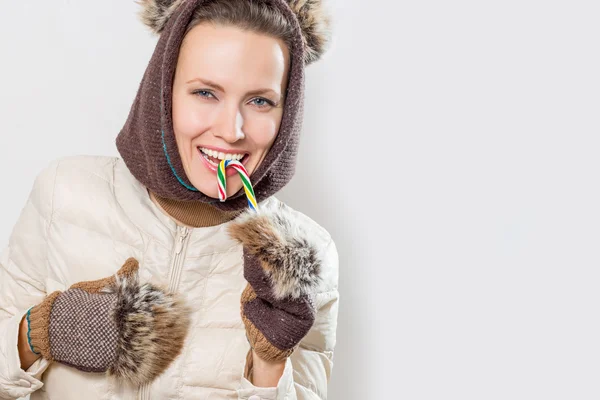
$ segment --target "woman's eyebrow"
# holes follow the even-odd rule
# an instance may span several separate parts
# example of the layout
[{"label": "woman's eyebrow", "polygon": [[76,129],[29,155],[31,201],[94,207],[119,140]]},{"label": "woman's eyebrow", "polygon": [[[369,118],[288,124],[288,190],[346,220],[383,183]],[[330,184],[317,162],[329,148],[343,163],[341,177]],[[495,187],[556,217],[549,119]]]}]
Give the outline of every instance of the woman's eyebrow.
[{"label": "woman's eyebrow", "polygon": [[[199,82],[222,92],[226,92],[225,91],[222,86],[214,82],[207,79],[197,78],[188,81],[187,84],[194,82]],[[260,89],[253,90],[247,93],[249,95],[264,95],[270,93],[278,97],[280,97],[279,93],[273,89],[267,88],[262,88]]]},{"label": "woman's eyebrow", "polygon": [[253,90],[247,93],[249,95],[261,95],[272,94],[278,97],[279,99],[279,93],[271,89],[265,88],[266,89],[261,89]]},{"label": "woman's eyebrow", "polygon": [[194,82],[199,82],[203,84],[211,87],[218,90],[223,92],[225,91],[223,88],[223,87],[216,83],[206,79],[199,78],[195,78],[185,83],[188,84]]}]

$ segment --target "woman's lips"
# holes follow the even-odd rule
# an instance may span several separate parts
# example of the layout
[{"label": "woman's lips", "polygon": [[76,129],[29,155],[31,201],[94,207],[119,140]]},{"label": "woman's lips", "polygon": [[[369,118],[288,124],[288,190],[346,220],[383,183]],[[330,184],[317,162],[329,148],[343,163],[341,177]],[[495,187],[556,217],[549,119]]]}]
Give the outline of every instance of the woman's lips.
[{"label": "woman's lips", "polygon": [[[214,165],[208,161],[200,149],[198,149],[198,152],[201,160],[206,167],[216,175],[217,173],[217,166]],[[234,175],[238,173],[237,172],[233,167],[232,169],[231,167],[226,169],[226,176],[229,177]],[[249,153],[247,155],[243,157],[241,161],[244,166],[246,165],[250,157]]]}]

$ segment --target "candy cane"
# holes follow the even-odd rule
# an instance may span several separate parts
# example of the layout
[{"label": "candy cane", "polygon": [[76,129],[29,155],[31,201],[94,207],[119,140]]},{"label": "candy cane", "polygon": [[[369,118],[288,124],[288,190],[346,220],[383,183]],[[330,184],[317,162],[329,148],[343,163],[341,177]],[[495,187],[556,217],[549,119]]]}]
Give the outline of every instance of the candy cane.
[{"label": "candy cane", "polygon": [[257,212],[258,207],[253,189],[247,171],[241,162],[234,160],[222,160],[219,164],[217,172],[217,178],[219,197],[221,202],[223,202],[227,199],[226,188],[226,175],[225,171],[227,167],[232,167],[237,171],[242,181],[247,198],[249,208]]}]

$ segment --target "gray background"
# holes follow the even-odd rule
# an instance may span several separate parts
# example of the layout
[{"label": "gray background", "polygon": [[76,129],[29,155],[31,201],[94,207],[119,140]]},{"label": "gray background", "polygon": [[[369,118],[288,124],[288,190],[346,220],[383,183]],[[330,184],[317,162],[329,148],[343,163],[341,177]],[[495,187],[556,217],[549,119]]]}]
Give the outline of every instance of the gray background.
[{"label": "gray background", "polygon": [[[599,141],[600,72],[598,1],[430,1],[336,0],[328,3],[335,16],[335,34],[330,53],[307,71],[306,119],[297,175],[280,197],[329,229],[337,243],[341,262],[338,342],[330,388],[330,399],[599,399],[600,324],[598,320],[600,241]],[[125,118],[156,40],[137,21],[134,1],[2,1],[0,32],[0,117],[3,143],[0,147],[0,171],[4,189],[0,218],[0,240],[6,241],[38,171],[56,157],[73,154],[117,155],[113,141]]]}]

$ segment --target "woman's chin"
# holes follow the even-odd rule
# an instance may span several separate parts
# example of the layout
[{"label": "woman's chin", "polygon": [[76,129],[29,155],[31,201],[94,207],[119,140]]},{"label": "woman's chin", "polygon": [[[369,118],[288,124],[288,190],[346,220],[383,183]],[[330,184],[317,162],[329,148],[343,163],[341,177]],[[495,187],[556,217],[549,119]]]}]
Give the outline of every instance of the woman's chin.
[{"label": "woman's chin", "polygon": [[192,180],[190,180],[190,182],[193,186],[195,188],[200,192],[205,195],[209,197],[217,199],[219,198],[218,193],[217,183],[215,181],[214,183],[214,187],[212,188],[204,182],[201,184]]}]

